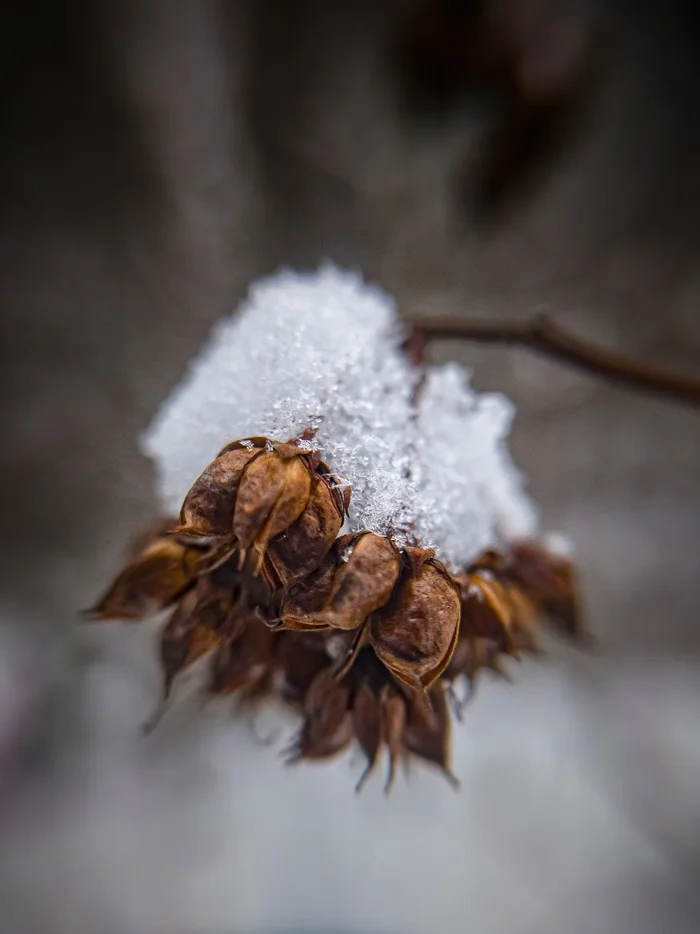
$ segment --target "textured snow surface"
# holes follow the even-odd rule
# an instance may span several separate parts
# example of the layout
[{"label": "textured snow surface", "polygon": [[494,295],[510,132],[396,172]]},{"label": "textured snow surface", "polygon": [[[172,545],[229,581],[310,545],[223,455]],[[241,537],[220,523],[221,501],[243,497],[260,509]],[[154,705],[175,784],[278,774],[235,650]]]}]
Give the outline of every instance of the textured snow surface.
[{"label": "textured snow surface", "polygon": [[340,479],[352,485],[351,528],[391,533],[401,542],[413,534],[437,548],[440,556],[452,566],[464,565],[482,549],[508,536],[533,534],[536,524],[535,513],[504,444],[514,412],[509,400],[498,394],[477,394],[469,387],[467,371],[454,364],[430,368],[424,376],[408,363],[401,350],[402,326],[391,297],[354,274],[326,264],[315,274],[283,271],[252,286],[246,301],[235,315],[220,322],[180,386],[164,404],[143,439],[143,450],[156,461],[160,493],[165,510],[176,513],[192,482],[228,441],[258,435],[286,441],[313,427],[316,431],[313,444]]}]

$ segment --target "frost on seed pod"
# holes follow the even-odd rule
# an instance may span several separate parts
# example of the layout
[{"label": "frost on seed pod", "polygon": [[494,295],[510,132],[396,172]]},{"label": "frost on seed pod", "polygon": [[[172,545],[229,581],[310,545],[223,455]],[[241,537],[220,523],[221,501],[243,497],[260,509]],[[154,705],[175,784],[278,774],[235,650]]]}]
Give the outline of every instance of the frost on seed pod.
[{"label": "frost on seed pod", "polygon": [[399,574],[401,562],[398,550],[388,538],[371,532],[363,532],[344,536],[337,540],[335,551],[337,558],[331,558],[328,563],[337,561],[328,598],[321,609],[304,614],[296,613],[294,606],[286,607],[282,619],[283,625],[288,628],[304,629],[331,628],[349,631],[359,629],[373,612],[383,606],[390,598]]},{"label": "frost on seed pod", "polygon": [[367,637],[378,657],[393,675],[406,684],[423,690],[439,677],[448,664],[457,642],[460,622],[460,600],[459,589],[443,565],[435,559],[432,550],[406,547],[401,578],[388,605],[372,616],[369,623]]},{"label": "frost on seed pod", "polygon": [[140,620],[157,613],[168,607],[192,585],[207,556],[202,550],[185,544],[162,531],[145,540],[133,558],[119,574],[109,589],[94,607],[84,615],[95,620],[119,619],[124,620]]}]

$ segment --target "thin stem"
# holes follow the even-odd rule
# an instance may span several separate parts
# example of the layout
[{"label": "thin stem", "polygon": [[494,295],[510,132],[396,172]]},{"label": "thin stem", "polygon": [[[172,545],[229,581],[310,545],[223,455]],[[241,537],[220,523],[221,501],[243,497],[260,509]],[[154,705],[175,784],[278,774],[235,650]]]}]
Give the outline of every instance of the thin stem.
[{"label": "thin stem", "polygon": [[409,321],[413,346],[419,347],[429,341],[440,339],[521,346],[565,362],[610,381],[646,391],[679,402],[700,406],[700,379],[689,375],[681,374],[633,360],[617,352],[591,344],[571,334],[545,317],[540,316],[523,321],[509,320],[463,319],[455,317],[441,317]]}]

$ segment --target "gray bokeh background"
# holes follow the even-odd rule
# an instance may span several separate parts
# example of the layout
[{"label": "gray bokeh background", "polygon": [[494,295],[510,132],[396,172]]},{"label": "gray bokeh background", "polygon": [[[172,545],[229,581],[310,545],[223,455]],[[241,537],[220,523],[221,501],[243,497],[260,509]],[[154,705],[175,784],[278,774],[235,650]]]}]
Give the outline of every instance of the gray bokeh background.
[{"label": "gray bokeh background", "polygon": [[76,618],[113,572],[125,542],[156,512],[152,471],[137,449],[137,438],[217,319],[234,308],[250,280],[283,264],[311,268],[326,257],[358,268],[393,292],[405,313],[523,316],[545,310],[578,332],[640,357],[697,373],[700,366],[700,226],[697,31],[682,7],[650,2],[609,7],[616,48],[585,134],[554,166],[531,202],[483,237],[459,209],[451,181],[485,118],[467,108],[424,125],[403,120],[383,43],[394,14],[384,2],[241,2],[145,0],[120,4],[78,0],[42,11],[15,4],[3,36],[0,266],[2,376],[0,680],[0,919],[7,934],[217,934],[221,932],[421,932],[447,930],[502,934],[692,932],[700,925],[700,716],[698,614],[700,418],[697,412],[610,387],[521,351],[435,346],[435,358],[458,357],[472,366],[477,387],[505,391],[519,407],[511,446],[542,509],[544,528],[568,535],[576,550],[599,651],[593,656],[553,643],[546,658],[517,666],[514,685],[485,681],[455,736],[455,770],[464,788],[456,796],[438,776],[418,769],[386,802],[378,778],[358,800],[352,791],[359,763],[284,769],[276,723],[250,725],[184,701],[147,741],[137,731],[158,698],[153,626],[85,629]]}]

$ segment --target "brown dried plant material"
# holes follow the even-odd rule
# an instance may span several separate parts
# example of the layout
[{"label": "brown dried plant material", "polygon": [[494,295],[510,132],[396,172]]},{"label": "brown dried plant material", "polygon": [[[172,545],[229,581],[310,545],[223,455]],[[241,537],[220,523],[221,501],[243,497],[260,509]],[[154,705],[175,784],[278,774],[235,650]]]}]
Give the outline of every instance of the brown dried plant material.
[{"label": "brown dried plant material", "polygon": [[510,654],[515,652],[513,605],[508,595],[506,586],[490,571],[477,570],[458,578],[461,588],[462,613],[464,630],[472,637],[485,639],[497,645],[500,651]]},{"label": "brown dried plant material", "polygon": [[284,613],[282,622],[286,628],[331,628],[349,631],[359,629],[373,612],[386,604],[391,596],[401,568],[401,559],[396,546],[386,537],[370,532],[363,532],[344,536],[337,541],[336,550],[339,559],[328,600],[322,610],[299,616],[292,611]]},{"label": "brown dried plant material", "polygon": [[160,654],[164,675],[164,698],[168,699],[175,677],[180,673],[218,645],[221,640],[214,630],[202,624],[198,616],[198,597],[195,590],[191,590],[182,599],[161,633]]},{"label": "brown dried plant material", "polygon": [[[212,654],[206,695],[234,695],[246,706],[276,697],[304,718],[292,751],[292,761],[332,757],[356,741],[367,759],[358,790],[372,773],[383,750],[388,758],[387,791],[394,782],[397,763],[420,759],[439,768],[451,783],[449,698],[461,712],[451,684],[464,675],[472,682],[485,667],[507,677],[502,660],[537,650],[537,626],[546,619],[573,635],[581,632],[577,582],[571,564],[533,542],[519,542],[502,550],[486,550],[467,570],[453,578],[431,550],[413,546],[399,549],[389,537],[366,531],[338,537],[349,499],[314,452],[257,438],[229,444],[192,487],[183,505],[180,527],[169,520],[152,530],[92,613],[94,618],[140,619],[175,603],[175,609],[161,633],[160,652],[166,700],[177,676],[200,658]],[[151,730],[167,707],[165,701],[147,727]]]},{"label": "brown dried plant material", "polygon": [[532,540],[513,543],[510,550],[511,559],[508,569],[508,575],[533,602],[557,629],[573,637],[582,639],[586,637],[583,616],[581,596],[576,571],[571,561],[562,556],[555,554]]},{"label": "brown dried plant material", "polygon": [[406,723],[402,738],[406,752],[438,767],[453,787],[458,788],[460,783],[450,770],[450,714],[444,687],[440,681],[431,686],[428,694],[429,704],[425,704],[421,698],[410,698],[406,706],[407,712]]},{"label": "brown dried plant material", "polygon": [[334,675],[331,669],[326,668],[317,675],[307,691],[304,705],[305,719],[289,761],[294,762],[304,759],[324,758],[335,755],[347,747],[354,738],[354,727],[352,714],[350,708],[350,687],[345,680],[339,681]]},{"label": "brown dried plant material", "polygon": [[[197,479],[185,497],[181,511],[179,532],[207,541],[233,535],[233,518],[237,492],[245,467],[263,452],[264,444],[256,446],[252,440],[249,447],[240,442],[235,442],[225,448]],[[265,439],[255,439],[259,442]]]},{"label": "brown dried plant material", "polygon": [[252,460],[243,472],[236,498],[233,519],[233,529],[238,542],[241,558],[241,568],[248,550],[252,551],[251,572],[259,573],[269,541],[289,528],[303,512],[311,496],[311,469],[307,457],[292,445],[278,445],[272,450],[261,454]]},{"label": "brown dried plant material", "polygon": [[229,640],[220,646],[214,657],[208,691],[212,694],[230,694],[240,691],[249,692],[258,686],[267,675],[272,661],[274,649],[274,633],[251,612],[244,624],[242,633],[236,638]]},{"label": "brown dried plant material", "polygon": [[224,558],[237,551],[240,569],[247,563],[249,571],[256,576],[262,568],[269,548],[273,545],[267,566],[276,586],[286,587],[306,576],[315,569],[332,546],[344,519],[349,501],[349,490],[342,491],[326,466],[315,454],[293,443],[272,442],[262,436],[229,443],[193,484],[184,501],[177,532],[182,539],[208,544],[219,542]]},{"label": "brown dried plant material", "polygon": [[405,698],[393,684],[389,683],[383,690],[381,699],[382,709],[382,721],[384,741],[388,752],[389,764],[387,777],[384,791],[388,794],[393,786],[395,779],[397,762],[405,756],[405,748],[403,740],[407,715]]},{"label": "brown dried plant material", "polygon": [[344,520],[348,505],[331,477],[318,472],[313,478],[309,500],[299,517],[269,545],[268,552],[269,563],[280,586],[287,588],[306,578],[319,567],[334,544]]},{"label": "brown dried plant material", "polygon": [[320,672],[332,666],[332,661],[326,650],[326,642],[322,635],[315,633],[282,632],[275,633],[276,653],[276,662],[281,676],[279,684],[281,697],[289,705],[302,711],[304,699],[313,681]]},{"label": "brown dried plant material", "polygon": [[489,669],[501,677],[510,679],[502,661],[507,657],[519,658],[521,652],[541,654],[537,636],[539,626],[546,622],[580,638],[583,632],[579,593],[573,565],[567,560],[551,553],[537,542],[523,541],[514,544],[504,551],[489,550],[479,557],[468,570],[457,576],[462,602],[462,620],[460,634],[454,655],[444,674],[445,681],[451,682],[464,675],[473,683],[481,670]]},{"label": "brown dried plant material", "polygon": [[378,657],[395,677],[412,687],[424,690],[445,670],[457,643],[460,621],[460,596],[458,587],[443,565],[433,557],[433,552],[424,549],[408,548],[404,551],[405,569],[399,584],[390,603],[380,612],[374,614],[369,623],[368,639]]},{"label": "brown dried plant material", "polygon": [[238,570],[236,557],[234,556],[197,579],[196,589],[198,600],[197,613],[201,624],[217,632],[222,639],[235,639],[242,633],[249,605],[249,594],[250,584]]},{"label": "brown dried plant material", "polygon": [[206,557],[202,550],[186,545],[169,535],[159,534],[149,540],[119,574],[110,588],[92,609],[84,615],[94,620],[120,619],[137,621],[158,613],[169,606],[192,585]]}]

